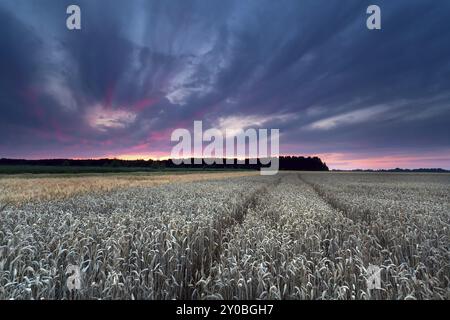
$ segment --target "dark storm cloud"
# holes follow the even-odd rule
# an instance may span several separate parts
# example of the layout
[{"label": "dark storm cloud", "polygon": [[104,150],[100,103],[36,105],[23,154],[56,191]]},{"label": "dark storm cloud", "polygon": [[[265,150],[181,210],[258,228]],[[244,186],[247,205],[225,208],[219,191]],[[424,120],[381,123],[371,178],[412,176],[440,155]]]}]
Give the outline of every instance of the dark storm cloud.
[{"label": "dark storm cloud", "polygon": [[[446,1],[362,1],[358,0],[205,1],[67,1],[45,0],[41,1],[2,1],[0,5],[0,95],[1,129],[0,156],[19,157],[91,157],[120,154],[156,154],[170,152],[170,131],[177,127],[192,127],[192,120],[204,120],[206,126],[222,126],[230,124],[245,127],[260,126],[281,128],[281,149],[283,153],[388,155],[393,150],[407,154],[418,154],[424,150],[450,158],[449,127],[446,122],[450,115],[450,27],[450,4]],[[80,5],[82,12],[82,31],[70,31],[65,28],[66,6],[73,3]],[[366,7],[377,3],[382,9],[382,31],[369,31],[366,27]]]},{"label": "dark storm cloud", "polygon": [[[9,120],[19,120],[23,117],[25,121],[29,116],[26,109],[17,109],[21,106],[16,104],[23,98],[24,91],[19,88],[24,88],[32,81],[36,73],[35,66],[39,61],[33,57],[29,57],[30,48],[32,50],[42,45],[38,37],[29,34],[31,30],[24,25],[13,16],[7,12],[0,10],[0,19],[3,31],[1,36],[0,57],[0,79],[2,115],[1,119],[3,123]],[[4,31],[11,30],[8,32]]]}]

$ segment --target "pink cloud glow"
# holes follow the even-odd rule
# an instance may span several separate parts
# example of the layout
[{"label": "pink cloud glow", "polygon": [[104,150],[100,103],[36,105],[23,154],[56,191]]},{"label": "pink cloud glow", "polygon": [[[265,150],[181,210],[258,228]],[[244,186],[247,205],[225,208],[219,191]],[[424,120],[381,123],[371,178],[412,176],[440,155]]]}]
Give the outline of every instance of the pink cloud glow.
[{"label": "pink cloud glow", "polygon": [[443,151],[441,152],[426,152],[418,154],[391,154],[378,156],[374,155],[363,155],[348,153],[329,153],[317,154],[322,160],[326,162],[330,169],[340,169],[344,170],[359,169],[380,169],[403,168],[439,168],[450,169],[450,151]]}]

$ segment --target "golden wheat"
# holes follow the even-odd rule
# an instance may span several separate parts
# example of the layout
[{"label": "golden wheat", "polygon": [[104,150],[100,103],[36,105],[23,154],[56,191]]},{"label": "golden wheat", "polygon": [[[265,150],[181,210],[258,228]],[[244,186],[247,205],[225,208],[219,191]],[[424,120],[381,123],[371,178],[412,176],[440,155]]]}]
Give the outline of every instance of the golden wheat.
[{"label": "golden wheat", "polygon": [[23,176],[19,175],[11,177],[5,176],[0,177],[0,204],[10,203],[17,204],[24,203],[31,200],[47,200],[70,197],[82,193],[88,193],[107,192],[121,188],[138,187],[149,187],[174,182],[180,183],[213,179],[225,179],[223,178],[257,175],[257,172],[246,172],[222,172],[200,173],[176,174],[167,174],[163,175],[153,174],[146,175],[146,174],[135,175],[131,174],[121,175],[108,175],[100,176],[96,175],[75,177],[76,176],[66,177],[48,177],[48,175],[36,175],[32,178],[28,175]]}]

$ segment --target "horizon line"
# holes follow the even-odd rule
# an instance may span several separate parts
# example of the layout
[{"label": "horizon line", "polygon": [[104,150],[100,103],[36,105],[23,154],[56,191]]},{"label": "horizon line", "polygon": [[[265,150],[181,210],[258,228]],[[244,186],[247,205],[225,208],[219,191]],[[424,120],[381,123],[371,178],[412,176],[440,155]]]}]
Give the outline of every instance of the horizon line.
[{"label": "horizon line", "polygon": [[[173,159],[221,159],[246,160],[254,159],[256,158],[245,157],[247,158],[229,157],[187,157],[173,158],[169,157],[151,158],[122,159],[119,157],[106,157],[84,158],[40,158],[36,159],[18,158],[11,158],[1,157],[0,160],[25,161],[46,161],[59,160],[82,161],[118,160],[126,162],[141,161],[147,162],[152,161],[169,161]],[[330,168],[329,166],[329,171],[376,171],[413,170],[439,170],[443,171],[450,172],[450,169],[445,168],[441,167],[397,167],[375,168],[356,168],[348,169]],[[267,158],[285,158],[289,157],[308,158],[317,158],[321,160],[323,164],[328,166],[326,161],[319,156],[313,155],[280,155],[276,157],[264,157]],[[257,160],[262,158],[256,157]]]}]

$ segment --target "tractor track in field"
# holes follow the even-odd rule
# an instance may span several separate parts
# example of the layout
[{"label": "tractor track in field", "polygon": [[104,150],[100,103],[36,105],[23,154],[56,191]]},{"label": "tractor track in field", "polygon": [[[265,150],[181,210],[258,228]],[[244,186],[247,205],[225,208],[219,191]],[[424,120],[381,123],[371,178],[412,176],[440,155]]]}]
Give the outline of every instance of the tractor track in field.
[{"label": "tractor track in field", "polygon": [[350,219],[356,223],[361,223],[367,225],[371,225],[373,213],[368,210],[364,211],[359,211],[351,208],[340,201],[336,197],[322,189],[319,185],[309,181],[300,174],[296,174],[300,181],[307,185],[326,203],[332,208],[342,213],[345,217]]},{"label": "tractor track in field", "polygon": [[[268,196],[270,188],[274,188],[281,182],[282,178],[281,177],[274,181],[256,189],[249,195],[244,197],[243,201],[238,203],[232,211],[231,213],[225,214],[219,219],[214,221],[212,228],[216,231],[213,238],[204,239],[203,246],[213,246],[215,247],[210,257],[206,259],[200,256],[194,262],[193,271],[194,279],[191,280],[195,283],[201,279],[207,278],[213,274],[212,267],[220,263],[221,256],[229,240],[227,235],[230,230],[243,223],[249,211],[258,207],[262,200]],[[191,299],[194,292],[199,288],[191,287],[181,294],[182,298],[187,299]]]}]

